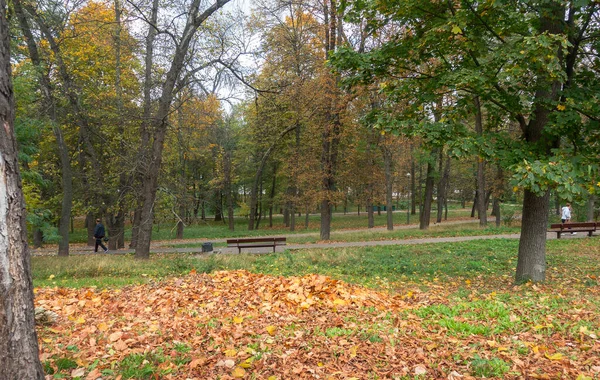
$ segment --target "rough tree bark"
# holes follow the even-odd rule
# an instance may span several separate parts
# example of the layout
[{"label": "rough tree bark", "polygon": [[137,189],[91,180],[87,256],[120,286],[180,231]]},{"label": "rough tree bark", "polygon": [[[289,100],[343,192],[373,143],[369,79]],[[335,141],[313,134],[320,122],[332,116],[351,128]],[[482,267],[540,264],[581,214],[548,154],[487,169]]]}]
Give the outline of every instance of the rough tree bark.
[{"label": "rough tree bark", "polygon": [[44,379],[42,367],[40,363],[34,316],[33,289],[25,219],[25,208],[17,156],[18,152],[14,130],[14,96],[11,77],[10,44],[8,22],[6,18],[6,0],[0,0],[0,174],[0,370],[2,379],[14,380],[29,379]]}]

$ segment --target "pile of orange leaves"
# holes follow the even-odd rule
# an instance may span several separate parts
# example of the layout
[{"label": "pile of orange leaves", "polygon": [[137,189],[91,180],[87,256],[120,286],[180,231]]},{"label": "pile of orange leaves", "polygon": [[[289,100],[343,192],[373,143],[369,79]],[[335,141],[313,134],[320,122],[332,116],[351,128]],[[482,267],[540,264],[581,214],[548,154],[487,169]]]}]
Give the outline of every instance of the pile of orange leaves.
[{"label": "pile of orange leaves", "polygon": [[[467,338],[453,336],[438,328],[428,328],[415,310],[429,305],[448,302],[443,287],[431,292],[420,292],[417,286],[409,292],[383,293],[317,275],[287,278],[255,274],[245,271],[221,271],[209,275],[192,273],[183,278],[113,290],[50,288],[36,288],[36,305],[59,314],[58,322],[48,326],[38,326],[41,356],[48,373],[61,373],[62,378],[99,379],[148,378],[181,379],[293,379],[356,379],[379,378],[390,379],[407,377],[464,379],[473,378],[472,358],[500,358],[511,367],[504,377],[575,378],[585,379],[600,371],[600,343],[592,342],[583,356],[575,358],[557,352],[547,340],[557,338],[526,333],[519,337],[520,341],[530,341],[527,354],[516,356],[510,346],[515,337],[501,336],[493,338],[474,335]],[[570,343],[564,340],[563,345],[568,349]],[[65,360],[73,365],[64,367]]]}]

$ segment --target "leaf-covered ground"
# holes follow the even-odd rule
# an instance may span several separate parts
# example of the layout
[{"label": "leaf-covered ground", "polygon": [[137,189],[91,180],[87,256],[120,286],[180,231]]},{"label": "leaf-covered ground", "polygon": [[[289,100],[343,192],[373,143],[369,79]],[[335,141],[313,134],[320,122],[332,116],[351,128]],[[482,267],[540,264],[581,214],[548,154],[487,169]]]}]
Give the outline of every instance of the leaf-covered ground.
[{"label": "leaf-covered ground", "polygon": [[515,288],[509,276],[480,276],[465,280],[394,283],[385,293],[349,284],[325,276],[277,277],[240,270],[188,275],[160,282],[111,290],[52,288],[36,288],[36,304],[60,315],[56,323],[38,328],[42,357],[48,378],[115,379],[233,379],[380,379],[421,378],[425,379],[508,378],[586,379],[600,376],[600,299],[598,282],[595,277],[565,279],[546,286],[530,284]]}]

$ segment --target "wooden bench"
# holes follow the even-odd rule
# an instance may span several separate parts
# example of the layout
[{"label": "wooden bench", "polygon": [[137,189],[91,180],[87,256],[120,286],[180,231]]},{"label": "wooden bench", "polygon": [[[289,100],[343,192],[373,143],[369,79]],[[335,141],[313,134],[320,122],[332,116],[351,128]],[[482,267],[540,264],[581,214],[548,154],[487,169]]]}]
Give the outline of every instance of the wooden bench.
[{"label": "wooden bench", "polygon": [[277,246],[286,246],[286,237],[264,237],[262,238],[247,238],[231,239],[227,239],[227,247],[237,247],[240,254],[242,248],[253,248],[268,247],[272,247],[274,253]]},{"label": "wooden bench", "polygon": [[600,223],[592,222],[575,222],[573,223],[565,223],[551,224],[549,232],[557,232],[557,238],[560,239],[562,233],[587,232],[590,237],[594,233],[600,225]]}]

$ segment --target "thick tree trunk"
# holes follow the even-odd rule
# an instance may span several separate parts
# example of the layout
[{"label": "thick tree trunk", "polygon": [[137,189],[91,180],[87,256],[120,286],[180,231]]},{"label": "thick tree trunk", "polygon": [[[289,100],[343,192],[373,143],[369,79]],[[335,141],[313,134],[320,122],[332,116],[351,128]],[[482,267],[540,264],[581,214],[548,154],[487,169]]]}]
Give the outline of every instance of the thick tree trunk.
[{"label": "thick tree trunk", "polygon": [[27,379],[36,380],[45,379],[40,361],[34,316],[33,288],[31,274],[30,256],[27,244],[27,235],[25,219],[25,208],[17,156],[18,152],[14,130],[14,96],[11,78],[10,42],[5,0],[0,0],[0,120],[0,132],[0,370],[2,379],[15,380]]},{"label": "thick tree trunk", "polygon": [[521,223],[521,235],[519,243],[519,257],[516,272],[516,279],[517,283],[525,282],[530,280],[536,282],[544,281],[546,269],[546,232],[548,220],[549,206],[549,191],[543,196],[539,197],[527,190],[526,189],[524,194],[523,215]]}]

